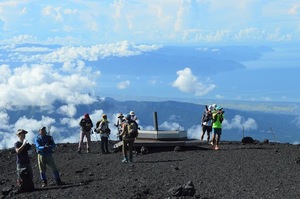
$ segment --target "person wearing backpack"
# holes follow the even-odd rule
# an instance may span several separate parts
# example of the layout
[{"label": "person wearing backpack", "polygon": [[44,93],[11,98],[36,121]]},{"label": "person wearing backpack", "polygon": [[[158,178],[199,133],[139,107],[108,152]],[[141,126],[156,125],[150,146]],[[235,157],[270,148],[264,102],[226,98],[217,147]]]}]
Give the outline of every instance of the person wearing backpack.
[{"label": "person wearing backpack", "polygon": [[57,185],[62,185],[66,184],[62,182],[60,177],[59,172],[52,156],[53,150],[54,149],[56,145],[54,141],[52,136],[48,135],[47,136],[46,127],[42,127],[39,131],[39,135],[35,138],[35,142],[36,148],[38,155],[37,157],[38,161],[38,167],[40,172],[40,176],[42,181],[42,187],[46,187],[48,182],[47,180],[46,171],[46,166],[48,165],[51,169]]},{"label": "person wearing backpack", "polygon": [[102,119],[97,122],[96,125],[96,133],[100,133],[101,141],[101,149],[103,154],[108,154],[110,153],[108,149],[108,139],[110,134],[109,121],[107,120],[107,116],[108,115],[104,114],[102,115]]},{"label": "person wearing backpack", "polygon": [[212,131],[212,107],[210,104],[207,108],[207,105],[202,116],[201,121],[202,130],[201,141],[203,140],[205,133],[206,131],[207,135],[207,142],[209,143],[210,138],[210,134]]},{"label": "person wearing backpack", "polygon": [[83,144],[84,137],[86,137],[86,143],[87,153],[90,153],[90,149],[91,137],[91,130],[93,126],[93,123],[91,119],[90,118],[88,113],[87,112],[81,120],[80,120],[79,124],[81,128],[80,134],[80,138],[78,146],[78,148],[77,152],[80,153],[81,153],[81,149]]},{"label": "person wearing backpack", "polygon": [[122,148],[123,158],[122,162],[126,163],[127,162],[132,162],[133,160],[133,147],[134,141],[138,134],[138,127],[137,123],[133,120],[132,121],[131,116],[130,114],[125,117],[125,122],[123,123],[122,132],[120,135],[122,136],[123,143]]},{"label": "person wearing backpack", "polygon": [[219,149],[219,145],[220,139],[222,132],[222,123],[224,119],[224,112],[222,107],[219,106],[218,105],[213,113],[213,124],[212,126],[213,130],[214,140],[211,141],[213,142],[212,145],[213,149],[217,150]]},{"label": "person wearing backpack", "polygon": [[28,155],[28,151],[31,150],[31,146],[25,138],[26,134],[28,133],[27,131],[23,129],[19,129],[16,134],[20,140],[15,143],[14,147],[17,154],[16,162],[17,166],[17,182],[18,188],[17,192],[19,193],[24,192],[29,192],[34,190],[33,175],[31,163],[30,159]]}]

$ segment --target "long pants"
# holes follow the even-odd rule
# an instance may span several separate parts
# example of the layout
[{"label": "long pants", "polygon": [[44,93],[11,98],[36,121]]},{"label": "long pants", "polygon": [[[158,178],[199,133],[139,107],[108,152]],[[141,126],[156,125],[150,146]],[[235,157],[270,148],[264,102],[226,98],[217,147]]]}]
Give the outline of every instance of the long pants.
[{"label": "long pants", "polygon": [[43,155],[38,154],[38,165],[40,173],[40,176],[42,180],[46,183],[47,183],[46,170],[46,165],[48,165],[51,169],[54,177],[57,183],[58,182],[62,181],[60,179],[58,170],[54,161],[52,155],[47,155],[41,156]]},{"label": "long pants", "polygon": [[33,174],[32,170],[31,163],[27,164],[17,164],[17,178],[19,179],[21,178],[21,174],[23,170],[26,170],[31,178],[32,180],[33,178]]},{"label": "long pants", "polygon": [[102,153],[108,153],[109,152],[108,149],[108,137],[101,136],[101,147]]},{"label": "long pants", "polygon": [[123,144],[122,149],[123,155],[126,159],[129,155],[129,159],[132,159],[133,155],[133,146],[134,140],[124,140],[123,138]]},{"label": "long pants", "polygon": [[80,150],[82,147],[84,138],[85,136],[87,140],[86,145],[86,146],[88,150],[90,146],[91,138],[90,131],[85,131],[81,130],[80,135],[80,137],[78,149]]}]

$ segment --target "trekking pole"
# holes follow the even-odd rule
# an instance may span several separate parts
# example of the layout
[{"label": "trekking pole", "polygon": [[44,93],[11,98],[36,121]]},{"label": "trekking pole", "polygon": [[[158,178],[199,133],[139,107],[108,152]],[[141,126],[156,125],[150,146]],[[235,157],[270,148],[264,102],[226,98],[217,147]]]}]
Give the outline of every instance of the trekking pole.
[{"label": "trekking pole", "polygon": [[272,127],[270,127],[270,130],[272,134],[275,141],[277,141],[277,140],[273,131]]}]

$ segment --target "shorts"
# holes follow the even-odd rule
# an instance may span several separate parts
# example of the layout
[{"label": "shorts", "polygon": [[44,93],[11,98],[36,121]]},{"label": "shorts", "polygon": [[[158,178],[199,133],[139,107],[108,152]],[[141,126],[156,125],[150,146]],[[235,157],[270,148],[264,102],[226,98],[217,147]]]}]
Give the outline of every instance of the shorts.
[{"label": "shorts", "polygon": [[222,132],[222,128],[215,128],[214,127],[213,132],[215,136],[216,134],[220,136]]},{"label": "shorts", "polygon": [[212,133],[212,126],[209,126],[203,125],[202,130],[202,132],[207,132],[208,135],[211,131]]}]

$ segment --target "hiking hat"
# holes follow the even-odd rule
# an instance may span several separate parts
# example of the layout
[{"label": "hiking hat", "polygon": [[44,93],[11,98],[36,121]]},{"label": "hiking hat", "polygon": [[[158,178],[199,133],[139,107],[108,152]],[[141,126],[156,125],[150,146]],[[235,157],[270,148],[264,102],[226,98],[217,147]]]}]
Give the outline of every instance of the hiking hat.
[{"label": "hiking hat", "polygon": [[220,106],[217,106],[216,109],[217,110],[221,110],[224,109]]},{"label": "hiking hat", "polygon": [[118,118],[123,118],[124,117],[122,113],[119,113],[117,117]]},{"label": "hiking hat", "polygon": [[22,134],[21,133],[25,134],[29,133],[25,130],[23,129],[18,129],[16,133],[16,135]]},{"label": "hiking hat", "polygon": [[134,111],[130,111],[130,115],[135,115]]},{"label": "hiking hat", "polygon": [[102,114],[102,118],[107,118],[107,115],[106,114]]},{"label": "hiking hat", "polygon": [[46,130],[46,129],[45,125],[44,127],[42,127],[38,130]]}]

